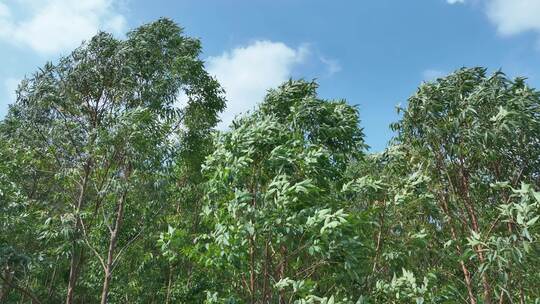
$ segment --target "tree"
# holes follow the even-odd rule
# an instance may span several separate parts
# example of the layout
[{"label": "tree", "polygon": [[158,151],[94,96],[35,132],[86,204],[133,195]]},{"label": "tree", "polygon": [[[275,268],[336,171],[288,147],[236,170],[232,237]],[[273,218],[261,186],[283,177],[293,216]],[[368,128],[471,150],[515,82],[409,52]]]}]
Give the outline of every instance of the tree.
[{"label": "tree", "polygon": [[327,101],[317,98],[315,82],[290,81],[269,92],[264,101],[256,111],[234,122],[231,130],[218,136],[215,150],[207,159],[202,170],[208,179],[206,190],[206,206],[202,214],[210,231],[197,238],[205,257],[204,262],[207,267],[215,267],[221,275],[218,280],[220,284],[213,288],[216,297],[250,303],[287,302],[309,298],[316,299],[315,294],[346,296],[346,286],[353,286],[358,280],[359,252],[360,242],[355,236],[352,215],[347,214],[345,195],[341,190],[345,182],[345,171],[350,161],[361,159],[364,153],[363,133],[359,127],[357,110],[343,101]]},{"label": "tree", "polygon": [[[85,264],[85,260],[97,261],[103,273],[101,303],[106,303],[109,295],[111,280],[127,248],[154,227],[153,221],[169,203],[166,190],[175,180],[170,171],[181,144],[179,138],[204,136],[218,121],[217,114],[225,107],[220,85],[204,71],[203,62],[199,58],[200,42],[183,36],[180,28],[170,20],[160,19],[128,33],[126,40],[118,40],[106,33],[100,33],[56,64],[47,64],[19,87],[17,102],[11,109],[5,123],[10,126],[8,136],[19,141],[19,145],[33,147],[48,167],[45,175],[50,179],[36,181],[50,186],[40,188],[41,193],[35,194],[42,201],[50,201],[55,205],[39,206],[47,214],[42,238],[55,242],[60,250],[66,250],[70,258],[66,303],[73,303],[78,280],[84,267],[92,268],[96,263]],[[186,108],[177,108],[177,100],[182,91],[188,100]],[[65,231],[66,238],[58,237],[58,231]],[[32,189],[24,188],[28,194]]]},{"label": "tree", "polygon": [[35,245],[33,241],[36,237],[35,232],[28,229],[39,216],[32,209],[28,197],[24,195],[19,183],[21,174],[33,161],[31,152],[27,150],[17,150],[7,137],[0,136],[0,287],[0,303],[6,303],[14,300],[14,291],[18,291],[34,303],[40,303],[32,289],[27,286],[27,273],[29,269],[30,259],[27,251]]},{"label": "tree", "polygon": [[[529,302],[538,297],[538,281],[531,276],[527,269],[538,268],[537,230],[538,194],[533,190],[539,188],[540,122],[540,94],[526,85],[524,79],[509,80],[501,71],[487,77],[484,68],[460,69],[447,77],[423,84],[409,100],[401,121],[395,124],[397,148],[403,155],[412,175],[425,185],[425,192],[432,196],[432,206],[425,215],[433,228],[428,239],[427,251],[421,256],[431,257],[418,265],[428,270],[436,270],[440,283],[450,281],[453,297],[468,298],[469,303],[516,302]],[[455,279],[460,270],[461,281]],[[435,267],[443,261],[444,268]],[[453,248],[453,253],[441,248]]]},{"label": "tree", "polygon": [[435,81],[423,83],[409,100],[400,120],[391,126],[397,135],[382,153],[367,153],[357,108],[342,100],[324,100],[317,96],[317,83],[293,79],[272,90],[255,110],[235,120],[228,131],[213,131],[224,104],[222,88],[204,69],[199,41],[182,35],[182,30],[170,20],[160,19],[129,32],[124,40],[101,32],[56,63],[49,63],[21,83],[17,91],[17,101],[0,124],[0,303],[256,303],[336,304],[387,303],[535,303],[540,301],[540,245],[540,93],[529,87],[523,78],[511,80],[500,71],[488,76],[483,68],[464,68]]}]

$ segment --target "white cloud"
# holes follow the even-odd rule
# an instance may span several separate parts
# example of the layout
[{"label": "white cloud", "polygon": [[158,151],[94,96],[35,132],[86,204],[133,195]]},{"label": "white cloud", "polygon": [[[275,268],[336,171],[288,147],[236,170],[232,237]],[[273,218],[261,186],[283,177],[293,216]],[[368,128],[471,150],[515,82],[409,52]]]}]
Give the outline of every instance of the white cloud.
[{"label": "white cloud", "polygon": [[446,0],[448,4],[461,4],[465,3],[465,0]]},{"label": "white cloud", "polygon": [[322,63],[326,65],[328,75],[330,76],[342,70],[342,68],[338,61],[334,59],[327,58],[322,56],[320,56],[320,59]]},{"label": "white cloud", "polygon": [[305,45],[295,49],[280,42],[265,41],[255,41],[255,42],[244,47],[239,47],[215,57],[207,58],[207,67],[210,74],[216,77],[226,91],[227,101],[227,108],[221,116],[222,121],[217,127],[222,130],[228,127],[236,115],[251,109],[263,99],[268,89],[276,87],[284,81],[291,77],[291,73],[294,66],[302,62],[310,51]]},{"label": "white cloud", "polygon": [[104,28],[114,33],[123,33],[126,27],[127,23],[125,17],[121,15],[116,15],[107,20],[104,26]]},{"label": "white cloud", "polygon": [[[16,1],[10,0],[10,6],[0,3],[0,39],[22,46],[29,47],[38,52],[49,54],[71,49],[77,46],[84,40],[89,38],[101,29],[111,31],[117,34],[123,32],[126,22],[124,17],[116,12],[112,0],[20,0]],[[25,13],[20,16],[15,16],[13,8],[16,8]]]},{"label": "white cloud", "polygon": [[433,81],[446,75],[447,73],[441,70],[433,69],[427,69],[422,72],[422,77],[424,81]]},{"label": "white cloud", "polygon": [[0,2],[0,17],[2,18],[9,17],[10,15],[10,11],[8,7],[4,3]]},{"label": "white cloud", "polygon": [[535,31],[540,33],[540,0],[489,0],[486,5],[486,12],[489,18],[496,26],[499,33],[503,35],[512,35],[527,31]]}]

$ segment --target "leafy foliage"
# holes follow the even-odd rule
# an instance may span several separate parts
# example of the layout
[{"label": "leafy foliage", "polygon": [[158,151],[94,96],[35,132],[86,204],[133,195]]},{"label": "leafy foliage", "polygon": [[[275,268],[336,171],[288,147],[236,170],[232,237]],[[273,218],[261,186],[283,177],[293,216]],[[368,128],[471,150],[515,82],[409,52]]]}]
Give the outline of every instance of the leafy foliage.
[{"label": "leafy foliage", "polygon": [[[199,41],[182,35],[182,30],[170,20],[160,19],[129,32],[123,41],[101,32],[56,63],[48,63],[19,85],[17,101],[0,124],[0,303],[319,303],[540,303],[540,221],[540,93],[526,85],[525,79],[508,79],[501,71],[488,76],[484,68],[463,68],[443,78],[422,84],[403,109],[401,119],[391,126],[397,134],[383,153],[367,153],[357,108],[342,100],[324,100],[317,96],[317,83],[293,79],[270,91],[256,110],[238,118],[225,132],[213,130],[224,107],[223,89],[204,69]],[[180,108],[179,95],[188,101]]]},{"label": "leafy foliage", "polygon": [[[204,71],[202,62],[197,57],[200,52],[199,41],[181,36],[181,29],[167,19],[162,19],[129,32],[125,41],[120,41],[105,33],[100,33],[56,64],[47,64],[32,77],[23,81],[18,91],[18,99],[4,123],[5,131],[4,136],[20,149],[35,151],[32,157],[37,160],[29,169],[36,173],[23,182],[21,193],[32,201],[33,210],[39,214],[37,236],[43,243],[32,251],[41,259],[35,262],[35,267],[54,267],[53,274],[68,267],[67,287],[57,275],[34,281],[35,291],[52,302],[58,302],[61,294],[67,293],[67,303],[86,301],[106,303],[109,299],[117,301],[130,284],[117,284],[116,289],[110,290],[111,281],[116,279],[116,273],[122,273],[119,279],[137,269],[138,265],[119,266],[126,254],[140,257],[138,263],[155,245],[155,241],[141,242],[142,238],[154,239],[160,228],[159,218],[169,207],[176,178],[173,165],[181,150],[187,149],[213,127],[224,104],[219,84]],[[181,91],[188,97],[185,109],[174,106]],[[102,295],[88,291],[98,289],[102,280]],[[139,293],[132,289],[128,293],[137,299]]]},{"label": "leafy foliage", "polygon": [[348,162],[360,158],[363,154],[362,130],[358,128],[357,110],[342,101],[329,102],[318,99],[315,94],[316,84],[302,81],[291,81],[268,94],[265,101],[258,110],[234,123],[231,131],[218,137],[215,151],[207,158],[203,171],[208,178],[206,199],[207,203],[203,216],[210,227],[209,233],[200,236],[199,241],[205,249],[206,265],[221,269],[225,280],[229,281],[224,290],[218,290],[223,297],[245,302],[293,301],[316,291],[343,291],[342,286],[332,287],[335,281],[349,285],[358,278],[352,270],[359,266],[354,249],[361,247],[358,239],[344,236],[354,229],[345,210],[345,198],[341,191],[344,180],[343,170]]}]

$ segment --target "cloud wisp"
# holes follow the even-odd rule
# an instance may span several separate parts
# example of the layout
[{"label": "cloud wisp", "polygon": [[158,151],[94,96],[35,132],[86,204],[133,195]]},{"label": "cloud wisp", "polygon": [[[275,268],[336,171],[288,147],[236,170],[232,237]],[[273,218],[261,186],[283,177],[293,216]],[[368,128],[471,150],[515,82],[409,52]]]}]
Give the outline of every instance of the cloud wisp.
[{"label": "cloud wisp", "polygon": [[491,0],[486,3],[486,13],[491,22],[495,25],[499,34],[506,36],[518,34],[523,32],[532,31],[540,34],[540,1],[536,0],[514,0],[510,1],[506,0]]},{"label": "cloud wisp", "polygon": [[[39,53],[46,54],[52,54],[71,49],[77,46],[84,40],[89,38],[99,30],[107,30],[119,35],[124,31],[126,24],[126,18],[116,11],[112,0],[29,0],[25,1],[7,1],[10,5],[0,3],[0,39],[21,47],[27,47]],[[23,14],[16,14],[17,10]]]},{"label": "cloud wisp", "polygon": [[307,46],[301,46],[297,48],[292,48],[281,42],[276,42],[265,40],[259,40],[248,45],[235,48],[218,56],[207,58],[207,67],[210,74],[216,77],[226,91],[227,103],[227,108],[221,116],[222,121],[217,127],[224,131],[237,115],[252,109],[263,99],[268,89],[274,88],[291,77],[293,69],[304,61],[310,50]]},{"label": "cloud wisp", "polygon": [[320,56],[320,60],[326,67],[328,76],[331,76],[341,71],[342,69],[341,65],[340,64],[337,60],[329,58],[322,56]]},{"label": "cloud wisp", "polygon": [[448,4],[461,4],[465,3],[465,0],[446,0]]}]

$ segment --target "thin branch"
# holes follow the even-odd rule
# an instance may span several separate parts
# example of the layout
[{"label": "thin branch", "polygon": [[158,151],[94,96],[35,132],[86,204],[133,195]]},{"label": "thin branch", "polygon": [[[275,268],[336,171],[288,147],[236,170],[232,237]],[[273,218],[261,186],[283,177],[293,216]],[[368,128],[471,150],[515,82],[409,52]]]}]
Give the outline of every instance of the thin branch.
[{"label": "thin branch", "polygon": [[113,270],[110,272],[113,272],[117,264],[117,262],[122,254],[126,248],[130,246],[133,242],[137,240],[144,230],[144,228],[143,228],[120,249],[117,255],[113,260]]},{"label": "thin branch", "polygon": [[103,259],[98,252],[90,243],[88,240],[88,237],[84,223],[81,217],[79,216],[78,216],[80,221],[84,237],[83,238],[83,239],[86,244],[93,252],[99,260],[104,270],[107,268]]}]

